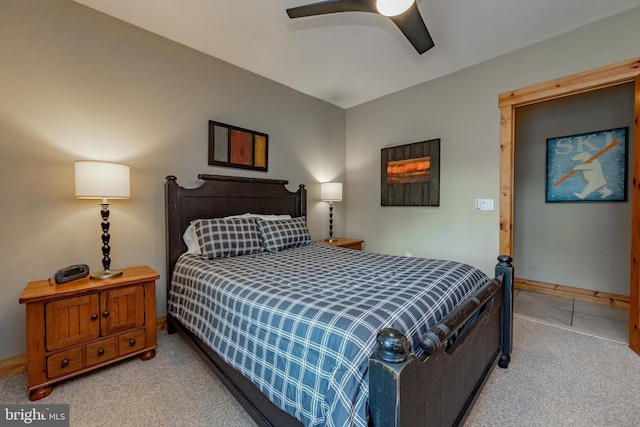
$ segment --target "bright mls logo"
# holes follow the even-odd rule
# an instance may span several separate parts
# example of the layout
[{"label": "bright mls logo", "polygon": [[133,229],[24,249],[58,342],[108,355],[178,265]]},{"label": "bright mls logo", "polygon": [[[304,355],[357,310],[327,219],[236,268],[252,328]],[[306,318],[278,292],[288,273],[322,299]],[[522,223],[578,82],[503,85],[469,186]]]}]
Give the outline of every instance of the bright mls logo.
[{"label": "bright mls logo", "polygon": [[65,404],[49,405],[35,405],[1,404],[0,409],[1,413],[0,418],[0,426],[24,426],[24,425],[48,427],[69,427],[69,405]]}]

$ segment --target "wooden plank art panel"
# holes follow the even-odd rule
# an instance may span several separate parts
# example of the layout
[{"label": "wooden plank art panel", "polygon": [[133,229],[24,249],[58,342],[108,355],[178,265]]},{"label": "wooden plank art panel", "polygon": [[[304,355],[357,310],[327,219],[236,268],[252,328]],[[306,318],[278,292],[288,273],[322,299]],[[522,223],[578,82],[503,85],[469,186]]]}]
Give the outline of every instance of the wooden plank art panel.
[{"label": "wooden plank art panel", "polygon": [[440,162],[440,139],[430,140],[381,149],[381,206],[439,206]]}]

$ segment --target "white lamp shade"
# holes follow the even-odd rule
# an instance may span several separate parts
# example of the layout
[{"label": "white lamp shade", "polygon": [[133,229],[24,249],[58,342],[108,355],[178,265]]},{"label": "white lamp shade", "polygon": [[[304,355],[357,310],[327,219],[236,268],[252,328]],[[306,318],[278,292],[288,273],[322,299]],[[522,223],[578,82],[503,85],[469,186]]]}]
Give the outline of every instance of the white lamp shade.
[{"label": "white lamp shade", "polygon": [[325,183],[321,183],[321,201],[334,201],[338,202],[342,200],[342,183],[334,182],[329,182]]},{"label": "white lamp shade", "polygon": [[376,0],[376,7],[379,13],[385,16],[396,16],[401,14],[408,10],[414,2],[416,0]]},{"label": "white lamp shade", "polygon": [[114,163],[95,161],[75,161],[75,194],[77,198],[90,199],[126,199],[130,198],[130,169],[128,165]]}]

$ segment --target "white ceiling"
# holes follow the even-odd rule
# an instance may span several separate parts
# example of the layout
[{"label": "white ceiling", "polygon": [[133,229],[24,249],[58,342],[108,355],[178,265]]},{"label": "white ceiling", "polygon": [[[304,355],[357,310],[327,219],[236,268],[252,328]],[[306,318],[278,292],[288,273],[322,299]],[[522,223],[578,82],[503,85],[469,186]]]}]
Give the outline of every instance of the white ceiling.
[{"label": "white ceiling", "polygon": [[341,107],[348,108],[405,88],[436,78],[541,41],[640,5],[640,0],[420,0],[418,6],[435,42],[435,48],[420,56],[390,20],[378,14],[354,12],[327,15],[290,20],[285,12],[286,8],[312,3],[317,0],[74,0],[80,3],[228,62],[245,69]]}]

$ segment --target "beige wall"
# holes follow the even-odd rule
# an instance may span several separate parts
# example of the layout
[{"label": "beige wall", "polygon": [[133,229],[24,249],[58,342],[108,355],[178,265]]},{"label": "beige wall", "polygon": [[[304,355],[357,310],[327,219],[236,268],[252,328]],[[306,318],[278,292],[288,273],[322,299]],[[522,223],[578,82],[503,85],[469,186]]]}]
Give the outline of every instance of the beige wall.
[{"label": "beige wall", "polygon": [[[0,0],[0,193],[1,201],[0,294],[0,359],[25,352],[24,308],[17,301],[26,282],[49,277],[62,266],[85,261],[94,270],[101,268],[99,204],[73,198],[73,160],[98,159],[124,162],[132,167],[132,199],[112,203],[112,251],[114,267],[148,264],[162,274],[158,288],[158,313],[165,313],[163,182],[166,175],[175,174],[182,185],[195,186],[197,172],[289,179],[294,190],[300,182],[308,186],[311,237],[324,238],[328,206],[318,201],[318,181],[345,180],[345,202],[336,205],[336,234],[367,239],[364,248],[381,252],[458,259],[492,271],[498,249],[498,212],[474,212],[474,198],[498,198],[499,128],[498,93],[638,56],[640,35],[640,8],[508,55],[345,111],[67,0]],[[433,138],[442,138],[441,206],[437,208],[379,207],[380,148]],[[207,121],[213,119],[270,134],[269,173],[262,173],[206,166]]]},{"label": "beige wall", "polygon": [[[0,0],[0,234],[0,343],[0,359],[25,352],[25,313],[18,300],[26,282],[51,277],[58,268],[77,263],[87,263],[93,271],[101,269],[99,201],[74,199],[73,160],[94,159],[122,162],[131,165],[131,199],[111,203],[112,268],[148,264],[161,274],[157,296],[158,315],[165,313],[165,257],[163,187],[165,175],[174,174],[183,186],[195,186],[198,172],[287,179],[293,191],[302,183],[309,189],[309,222],[312,238],[324,238],[328,222],[328,205],[317,201],[319,194],[318,181],[345,180],[345,111],[233,66],[67,0]],[[269,173],[207,166],[208,119],[269,133]],[[336,232],[344,235],[344,211],[336,209]]]},{"label": "beige wall", "polygon": [[[366,249],[403,255],[407,252],[420,256],[456,259],[479,266],[488,273],[492,273],[499,247],[499,211],[483,212],[473,210],[475,198],[492,198],[497,208],[499,197],[499,121],[498,97],[500,93],[640,56],[640,7],[623,14],[600,21],[549,40],[427,83],[352,108],[347,111],[347,172],[348,192],[346,199],[348,235],[366,239]],[[380,148],[403,144],[441,137],[441,205],[434,208],[380,207]]]}]

